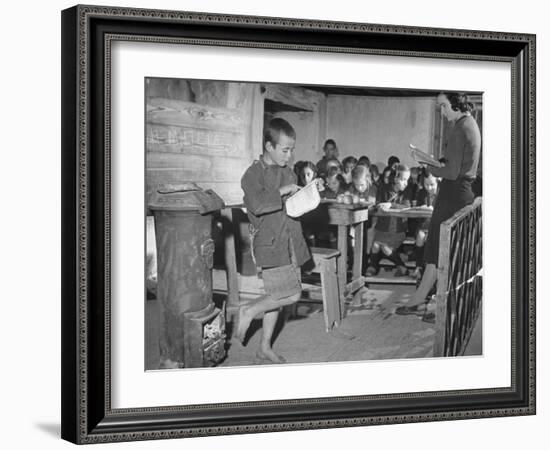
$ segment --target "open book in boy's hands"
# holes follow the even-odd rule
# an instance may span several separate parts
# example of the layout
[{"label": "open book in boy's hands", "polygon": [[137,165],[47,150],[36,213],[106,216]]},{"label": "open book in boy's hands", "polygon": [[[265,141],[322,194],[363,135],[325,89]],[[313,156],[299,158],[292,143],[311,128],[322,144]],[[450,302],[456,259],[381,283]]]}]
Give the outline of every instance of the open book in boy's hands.
[{"label": "open book in boy's hands", "polygon": [[412,156],[417,162],[435,167],[442,167],[443,165],[441,162],[435,159],[429,154],[422,151],[412,144],[409,144],[411,151]]},{"label": "open book in boy's hands", "polygon": [[296,192],[287,199],[285,205],[287,214],[291,217],[298,217],[316,208],[320,202],[320,197],[317,185],[318,184],[317,180],[313,180],[305,186]]}]

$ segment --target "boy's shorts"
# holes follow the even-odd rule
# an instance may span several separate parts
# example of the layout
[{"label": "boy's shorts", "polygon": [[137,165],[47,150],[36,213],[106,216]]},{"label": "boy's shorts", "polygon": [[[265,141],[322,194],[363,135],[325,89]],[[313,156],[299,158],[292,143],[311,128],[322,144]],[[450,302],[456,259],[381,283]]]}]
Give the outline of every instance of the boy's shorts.
[{"label": "boy's shorts", "polygon": [[301,294],[302,290],[301,279],[301,270],[297,263],[297,260],[291,240],[289,236],[289,250],[291,258],[291,264],[277,267],[267,268],[263,268],[261,271],[264,284],[264,289],[266,293],[276,300],[280,300],[297,294]]},{"label": "boy's shorts", "polygon": [[283,266],[265,269],[262,270],[262,277],[264,284],[264,289],[267,295],[268,294],[276,300],[278,300],[298,294],[302,292],[300,268],[293,264]]}]

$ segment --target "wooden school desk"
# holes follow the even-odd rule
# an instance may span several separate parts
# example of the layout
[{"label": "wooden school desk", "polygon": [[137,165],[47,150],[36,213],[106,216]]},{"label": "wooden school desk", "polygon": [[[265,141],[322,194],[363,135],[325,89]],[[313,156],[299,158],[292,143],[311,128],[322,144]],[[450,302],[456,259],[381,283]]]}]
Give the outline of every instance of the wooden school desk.
[{"label": "wooden school desk", "polygon": [[[338,203],[330,200],[323,200],[322,202],[328,209],[329,224],[338,226],[338,249],[340,252],[340,256],[338,264],[338,279],[340,294],[341,310],[343,315],[345,315],[345,302],[346,298],[353,296],[354,302],[359,300],[365,285],[365,279],[362,274],[364,231],[364,223],[368,220],[369,214],[369,204],[365,203],[351,204]],[[352,271],[352,276],[349,284],[347,278],[347,262],[348,256],[347,237],[352,226],[355,234],[354,238],[355,242],[354,247],[360,251],[354,251]]]}]

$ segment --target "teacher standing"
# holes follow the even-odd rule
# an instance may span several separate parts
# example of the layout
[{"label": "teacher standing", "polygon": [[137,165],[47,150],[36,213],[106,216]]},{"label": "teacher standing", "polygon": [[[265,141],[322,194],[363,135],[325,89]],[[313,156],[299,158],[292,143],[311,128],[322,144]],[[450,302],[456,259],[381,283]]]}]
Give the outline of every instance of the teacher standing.
[{"label": "teacher standing", "polygon": [[476,177],[481,149],[481,134],[476,121],[471,114],[474,108],[464,93],[447,92],[437,95],[437,105],[441,111],[442,116],[454,124],[449,134],[444,151],[444,156],[441,167],[430,167],[429,171],[436,176],[442,178],[436,200],[425,246],[425,255],[426,268],[419,286],[410,304],[396,309],[396,313],[401,315],[414,314],[424,314],[426,298],[437,280],[437,271],[440,235],[440,225],[465,206],[472,203],[474,199],[472,184]]}]

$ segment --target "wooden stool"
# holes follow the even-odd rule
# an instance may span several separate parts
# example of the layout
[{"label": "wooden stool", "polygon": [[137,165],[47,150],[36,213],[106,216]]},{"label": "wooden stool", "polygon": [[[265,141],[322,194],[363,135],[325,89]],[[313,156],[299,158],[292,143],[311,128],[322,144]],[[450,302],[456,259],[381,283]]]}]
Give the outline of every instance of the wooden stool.
[{"label": "wooden stool", "polygon": [[339,325],[343,317],[340,300],[340,293],[337,274],[337,263],[336,259],[341,255],[338,250],[315,247],[310,247],[315,267],[312,271],[314,273],[319,273],[321,277],[321,284],[323,308],[326,331],[330,333],[334,327]]}]

